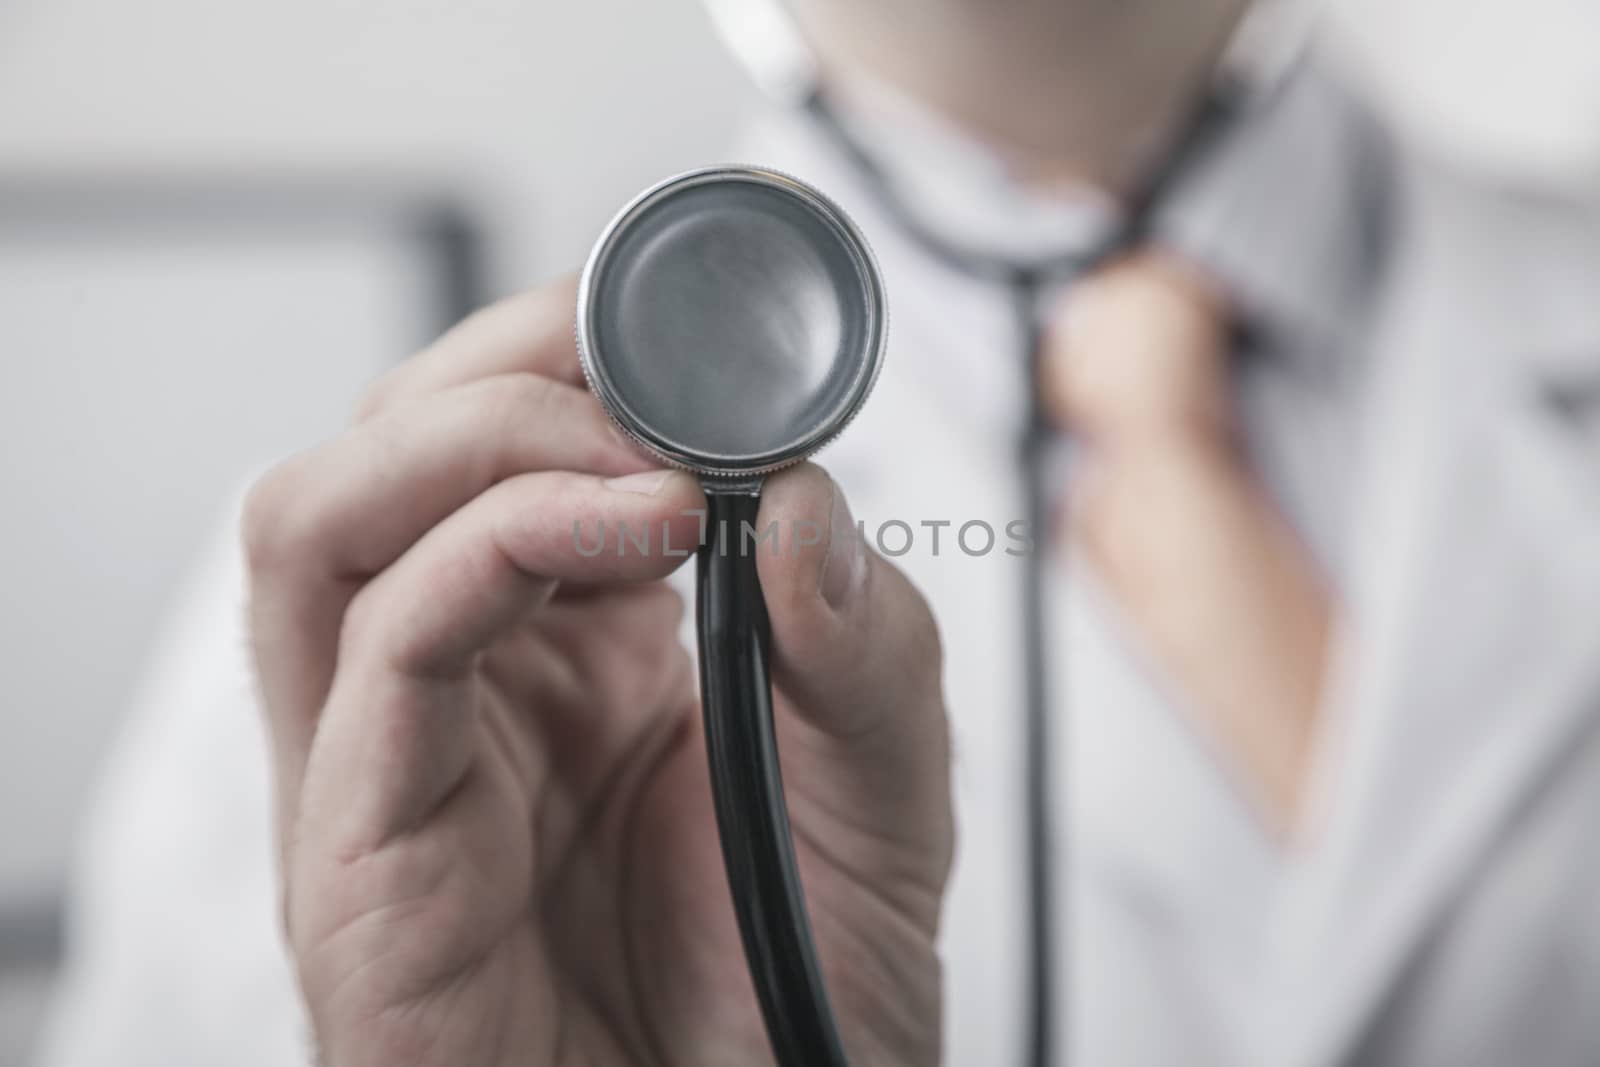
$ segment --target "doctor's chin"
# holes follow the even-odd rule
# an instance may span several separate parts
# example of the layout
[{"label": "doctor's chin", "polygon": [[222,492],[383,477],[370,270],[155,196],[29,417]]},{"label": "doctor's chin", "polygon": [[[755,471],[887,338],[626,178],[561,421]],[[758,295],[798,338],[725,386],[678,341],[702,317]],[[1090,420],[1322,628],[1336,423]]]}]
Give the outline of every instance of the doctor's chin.
[{"label": "doctor's chin", "polygon": [[10,696],[0,726],[0,1067],[1600,1067],[1600,63],[1600,0],[345,0],[20,0],[0,4],[0,646]]}]

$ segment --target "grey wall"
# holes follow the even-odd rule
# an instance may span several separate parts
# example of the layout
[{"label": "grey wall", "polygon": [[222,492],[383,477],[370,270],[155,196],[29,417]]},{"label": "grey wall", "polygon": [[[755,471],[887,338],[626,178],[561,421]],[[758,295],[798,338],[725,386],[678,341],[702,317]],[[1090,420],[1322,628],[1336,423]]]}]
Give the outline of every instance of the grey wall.
[{"label": "grey wall", "polygon": [[[233,485],[257,464],[335,428],[364,378],[418,344],[429,326],[413,253],[380,237],[75,241],[61,245],[0,231],[0,653],[6,684],[0,699],[0,903],[52,887],[60,877],[83,787],[118,715],[171,583]],[[650,178],[717,155],[744,97],[741,78],[711,42],[693,0],[598,0],[561,4],[532,0],[297,0],[219,4],[203,0],[32,0],[0,6],[0,170],[181,171],[245,175],[310,168],[320,173],[442,175],[475,193],[495,220],[498,288],[509,288],[570,267],[614,207]]]}]

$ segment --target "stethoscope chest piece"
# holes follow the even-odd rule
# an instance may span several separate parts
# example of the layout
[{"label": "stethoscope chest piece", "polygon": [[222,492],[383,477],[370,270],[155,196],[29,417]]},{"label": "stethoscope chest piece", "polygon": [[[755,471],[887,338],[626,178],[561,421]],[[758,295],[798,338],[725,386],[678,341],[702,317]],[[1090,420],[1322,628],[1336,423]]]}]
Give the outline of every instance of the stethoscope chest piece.
[{"label": "stethoscope chest piece", "polygon": [[811,187],[781,173],[748,167],[715,167],[676,176],[647,190],[621,211],[598,240],[580,282],[577,328],[582,366],[595,393],[621,428],[656,456],[711,479],[753,477],[803,459],[837,434],[858,411],[873,386],[881,361],[886,331],[885,297],[879,272],[865,241],[844,213]]},{"label": "stethoscope chest piece", "polygon": [[807,457],[838,434],[859,411],[877,378],[886,339],[886,301],[878,267],[855,225],[827,198],[793,177],[755,167],[715,167],[683,174],[656,185],[627,205],[602,233],[583,272],[578,296],[577,337],[584,375],[609,415],[627,435],[659,459],[699,474],[707,495],[706,536],[697,555],[697,614],[703,718],[716,819],[742,941],[769,1038],[780,1067],[842,1067],[846,1061],[819,967],[800,885],[783,793],[769,683],[770,627],[753,548],[742,532],[756,529],[763,476]]}]

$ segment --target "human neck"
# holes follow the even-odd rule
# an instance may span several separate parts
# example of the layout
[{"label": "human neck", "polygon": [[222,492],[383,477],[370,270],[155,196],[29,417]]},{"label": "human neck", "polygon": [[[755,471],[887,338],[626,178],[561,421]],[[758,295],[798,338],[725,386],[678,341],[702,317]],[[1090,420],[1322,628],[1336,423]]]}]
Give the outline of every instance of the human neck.
[{"label": "human neck", "polygon": [[998,153],[1024,182],[1046,188],[1092,187],[1114,193],[1126,189],[1143,162],[1184,116],[1219,59],[1250,0],[1079,0],[1063,3],[1040,0],[933,0],[933,10],[900,10],[909,0],[813,0],[800,6],[803,24],[822,54],[824,69],[844,80],[865,72],[928,104]]}]

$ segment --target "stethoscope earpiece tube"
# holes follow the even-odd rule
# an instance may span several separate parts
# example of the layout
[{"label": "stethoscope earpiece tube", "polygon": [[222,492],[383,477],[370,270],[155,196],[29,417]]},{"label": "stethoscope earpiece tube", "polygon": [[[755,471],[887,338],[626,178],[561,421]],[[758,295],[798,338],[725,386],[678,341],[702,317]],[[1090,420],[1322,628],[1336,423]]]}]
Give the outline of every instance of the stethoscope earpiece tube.
[{"label": "stethoscope earpiece tube", "polygon": [[847,1063],[826,993],[799,878],[780,769],[769,676],[770,624],[758,575],[755,545],[747,546],[741,531],[756,528],[759,495],[708,488],[706,535],[697,555],[697,619],[702,706],[713,798],[725,864],[745,954],[778,1067],[843,1067]]}]

